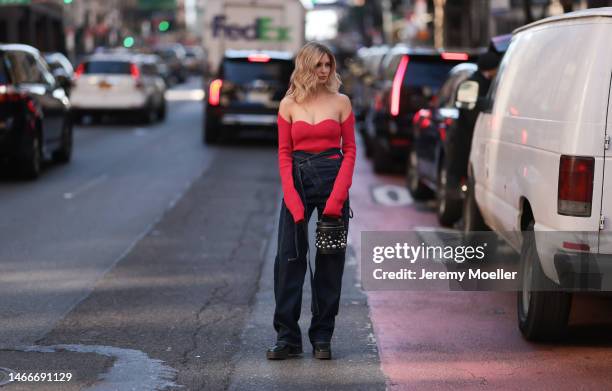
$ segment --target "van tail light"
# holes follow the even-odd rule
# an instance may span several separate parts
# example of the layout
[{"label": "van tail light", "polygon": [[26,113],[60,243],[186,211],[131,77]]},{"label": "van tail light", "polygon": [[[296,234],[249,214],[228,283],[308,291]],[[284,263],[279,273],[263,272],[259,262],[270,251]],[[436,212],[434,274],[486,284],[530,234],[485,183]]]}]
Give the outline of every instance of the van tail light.
[{"label": "van tail light", "polygon": [[208,101],[211,106],[218,106],[220,102],[220,94],[223,82],[221,79],[215,79],[210,83],[209,92],[209,96]]},{"label": "van tail light", "polygon": [[560,160],[559,171],[558,194],[558,213],[562,215],[586,217],[591,215],[593,189],[594,169],[594,157],[579,157],[562,155]]},{"label": "van tail light", "polygon": [[404,55],[401,59],[395,74],[393,81],[391,92],[390,112],[392,116],[398,116],[399,114],[400,102],[401,88],[408,64],[409,60],[409,55]]},{"label": "van tail light", "polygon": [[80,78],[83,74],[85,70],[85,68],[84,64],[79,64],[77,68],[74,73],[74,78],[76,79]]}]

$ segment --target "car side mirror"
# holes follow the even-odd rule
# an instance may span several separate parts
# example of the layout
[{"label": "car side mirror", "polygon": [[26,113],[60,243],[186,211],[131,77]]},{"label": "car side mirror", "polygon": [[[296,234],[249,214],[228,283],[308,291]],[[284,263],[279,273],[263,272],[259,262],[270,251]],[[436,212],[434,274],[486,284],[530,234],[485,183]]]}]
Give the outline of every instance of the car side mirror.
[{"label": "car side mirror", "polygon": [[60,87],[65,89],[70,88],[71,84],[71,80],[70,78],[63,69],[59,68],[56,68],[52,73],[57,82],[57,83]]},{"label": "car side mirror", "polygon": [[475,108],[478,100],[479,84],[475,81],[464,81],[459,85],[457,93],[457,98],[455,104],[456,107],[460,109],[466,109],[471,110]]}]

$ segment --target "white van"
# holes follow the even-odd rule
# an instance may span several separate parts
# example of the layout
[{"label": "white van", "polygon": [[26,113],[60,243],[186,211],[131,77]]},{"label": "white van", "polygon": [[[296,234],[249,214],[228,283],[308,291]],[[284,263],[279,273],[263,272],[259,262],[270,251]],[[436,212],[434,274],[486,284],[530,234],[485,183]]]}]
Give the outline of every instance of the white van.
[{"label": "white van", "polygon": [[609,290],[612,264],[611,222],[612,212],[612,150],[609,145],[612,128],[612,103],[610,97],[612,78],[612,51],[609,46],[612,35],[612,8],[600,8],[570,13],[536,22],[516,30],[490,90],[486,111],[480,114],[474,130],[468,170],[468,186],[464,212],[466,230],[477,230],[490,228],[501,236],[521,254],[522,291],[518,292],[517,306],[519,326],[525,337],[531,340],[550,340],[562,337],[566,329],[570,307],[572,290]]}]

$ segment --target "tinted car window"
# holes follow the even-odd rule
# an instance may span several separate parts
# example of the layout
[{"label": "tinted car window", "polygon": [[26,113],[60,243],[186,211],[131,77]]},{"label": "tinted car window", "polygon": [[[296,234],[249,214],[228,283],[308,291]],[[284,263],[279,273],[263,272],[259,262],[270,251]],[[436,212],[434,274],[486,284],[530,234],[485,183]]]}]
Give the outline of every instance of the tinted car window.
[{"label": "tinted car window", "polygon": [[39,68],[35,58],[31,54],[26,54],[27,63],[27,67],[29,72],[29,82],[36,83],[45,83],[41,69]]},{"label": "tinted car window", "polygon": [[292,64],[290,61],[274,60],[264,63],[256,62],[250,62],[246,60],[225,60],[222,69],[222,75],[223,79],[236,83],[241,84],[255,80],[276,81],[282,83],[287,83],[290,77],[292,70]]},{"label": "tinted car window", "polygon": [[418,86],[416,87],[428,86],[436,89],[440,88],[442,84],[445,80],[449,72],[458,63],[456,62],[429,61],[411,58],[408,64],[404,78],[403,85],[408,86]]},{"label": "tinted car window", "polygon": [[84,64],[84,73],[89,74],[131,74],[131,65],[129,62],[121,61],[91,61]]}]

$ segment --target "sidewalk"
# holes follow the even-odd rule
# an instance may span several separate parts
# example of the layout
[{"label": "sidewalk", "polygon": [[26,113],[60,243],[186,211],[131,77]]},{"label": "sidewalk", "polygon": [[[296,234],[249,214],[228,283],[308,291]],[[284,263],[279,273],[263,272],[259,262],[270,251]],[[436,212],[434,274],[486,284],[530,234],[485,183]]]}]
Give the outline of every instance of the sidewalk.
[{"label": "sidewalk", "polygon": [[[329,361],[316,360],[312,356],[312,351],[307,339],[307,334],[303,333],[304,352],[303,357],[281,361],[268,361],[265,356],[265,349],[275,341],[275,334],[272,324],[274,305],[273,282],[273,267],[277,244],[276,236],[278,219],[276,219],[273,238],[268,244],[255,305],[246,323],[242,338],[242,346],[234,358],[236,364],[230,384],[229,390],[385,390],[385,379],[380,367],[379,357],[365,294],[361,290],[357,277],[357,255],[350,241],[347,253],[339,314],[336,320],[336,328],[332,343],[333,360]],[[306,279],[300,325],[304,333],[308,328],[310,317],[310,293],[309,278]],[[309,231],[311,247],[314,242],[313,238],[316,215],[311,218]]]}]

